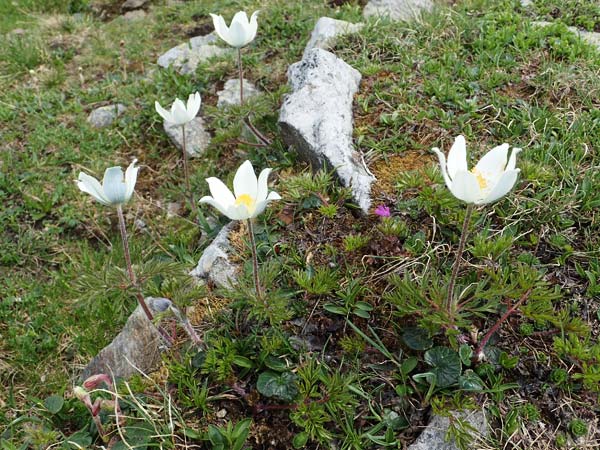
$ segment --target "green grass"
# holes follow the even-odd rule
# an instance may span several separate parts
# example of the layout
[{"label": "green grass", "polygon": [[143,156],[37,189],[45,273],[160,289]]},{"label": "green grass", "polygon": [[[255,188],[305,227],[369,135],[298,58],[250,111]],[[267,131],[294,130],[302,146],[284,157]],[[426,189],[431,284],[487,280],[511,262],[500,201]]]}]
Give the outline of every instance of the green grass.
[{"label": "green grass", "polygon": [[[259,448],[274,440],[280,448],[326,446],[335,438],[342,449],[399,448],[413,440],[430,412],[486,404],[494,431],[484,448],[535,448],[536,437],[560,423],[555,437],[548,432],[541,443],[594,439],[593,410],[597,407],[600,346],[592,330],[598,329],[598,164],[597,147],[600,140],[599,53],[567,30],[566,24],[594,30],[594,9],[583,2],[538,1],[524,12],[517,1],[470,0],[428,15],[419,23],[368,22],[360,33],[340,40],[334,52],[364,75],[355,102],[355,143],[378,178],[373,202],[391,207],[392,218],[358,217],[347,193],[327,174],[311,175],[279,138],[276,122],[289,64],[298,60],[316,19],[323,15],[353,21],[362,20],[358,1],[336,9],[319,0],[292,3],[281,0],[261,1],[190,1],[172,7],[157,1],[145,20],[124,25],[120,17],[103,23],[82,4],[71,2],[32,2],[3,6],[0,32],[26,27],[25,34],[11,35],[0,50],[0,299],[0,384],[0,425],[12,424],[2,441],[40,446],[58,443],[77,432],[82,445],[100,444],[87,412],[72,395],[72,381],[82,366],[115,336],[136,303],[125,282],[116,214],[79,192],[74,182],[81,169],[100,178],[106,167],[139,159],[141,167],[135,198],[126,210],[133,259],[147,295],[170,297],[180,305],[213,306],[200,323],[206,348],[198,354],[184,345],[165,357],[163,369],[152,381],[140,376],[118,387],[129,431],[166,448],[187,439],[198,443],[233,438],[235,424],[252,417],[248,446]],[[238,288],[229,292],[191,287],[187,275],[224,219],[205,207],[202,211],[217,224],[211,231],[194,226],[187,212],[167,218],[166,203],[184,199],[178,153],[169,142],[153,106],[155,99],[165,105],[198,89],[203,97],[202,111],[214,136],[208,154],[192,162],[191,182],[197,199],[208,192],[204,178],[216,175],[231,182],[233,170],[247,157],[258,167],[277,167],[274,188],[285,199],[269,208],[256,224],[263,283],[270,288],[267,307],[252,294],[251,264],[246,262]],[[471,161],[502,141],[524,149],[519,156],[520,178],[513,192],[497,204],[476,209],[457,289],[463,303],[452,327],[440,306],[443,301],[465,208],[447,191],[430,149],[437,145],[446,152],[456,134],[466,135]],[[192,77],[154,68],[156,57],[210,21],[207,13],[219,11],[229,18],[236,10],[261,8],[258,38],[242,53],[247,74],[266,94],[242,108],[217,109],[215,93],[225,79],[237,76],[234,58],[224,58],[202,64]],[[240,113],[252,112],[255,123],[275,141],[267,151],[238,144]],[[119,101],[129,108],[114,126],[98,131],[85,122],[94,106]],[[522,297],[527,300],[488,344],[485,363],[470,361],[477,343],[507,308]],[[243,263],[251,256],[242,236],[235,241]],[[528,21],[554,18],[564,21],[542,29]],[[66,400],[57,412],[47,398],[55,393]],[[464,442],[465,432],[458,422],[452,434]],[[133,226],[135,218],[146,222],[144,230]],[[114,422],[104,416],[105,425],[115,432]],[[224,420],[216,416],[223,407],[229,412]],[[545,395],[550,387],[560,402]]]}]

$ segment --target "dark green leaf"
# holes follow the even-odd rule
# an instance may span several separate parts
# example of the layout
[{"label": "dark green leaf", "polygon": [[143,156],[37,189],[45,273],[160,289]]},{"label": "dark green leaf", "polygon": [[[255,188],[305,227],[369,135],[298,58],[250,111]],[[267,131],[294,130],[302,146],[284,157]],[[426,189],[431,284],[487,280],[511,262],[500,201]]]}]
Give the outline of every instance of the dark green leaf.
[{"label": "dark green leaf", "polygon": [[426,363],[432,367],[430,371],[436,375],[436,385],[439,387],[446,387],[456,383],[461,373],[461,363],[459,355],[452,349],[445,347],[434,347],[426,352],[424,358]]},{"label": "dark green leaf", "polygon": [[480,377],[476,373],[469,369],[468,368],[459,378],[459,387],[464,390],[473,391],[480,391],[484,389],[484,384]]},{"label": "dark green leaf", "polygon": [[260,373],[257,383],[257,388],[260,393],[266,397],[278,399],[289,402],[293,400],[299,392],[296,384],[297,376],[291,372],[278,373],[271,371]]},{"label": "dark green leaf", "polygon": [[433,341],[431,337],[427,331],[421,328],[415,327],[404,328],[403,332],[402,337],[406,345],[410,348],[414,350],[427,350],[433,345]]},{"label": "dark green leaf", "polygon": [[57,395],[53,395],[48,397],[44,400],[44,407],[52,414],[57,414],[62,408],[64,404],[64,400],[62,396]]}]

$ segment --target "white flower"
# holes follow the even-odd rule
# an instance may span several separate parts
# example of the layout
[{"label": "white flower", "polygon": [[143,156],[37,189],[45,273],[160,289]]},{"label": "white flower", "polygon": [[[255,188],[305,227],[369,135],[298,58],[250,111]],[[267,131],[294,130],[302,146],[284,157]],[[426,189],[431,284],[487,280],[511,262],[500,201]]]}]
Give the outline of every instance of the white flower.
[{"label": "white flower", "polygon": [[156,100],[155,103],[155,109],[164,120],[175,125],[184,125],[195,118],[201,106],[201,99],[200,94],[197,92],[193,94],[189,94],[186,106],[181,99],[176,98],[171,107],[171,111],[168,111],[161,106]]},{"label": "white flower", "polygon": [[89,194],[101,203],[108,206],[113,205],[120,205],[126,203],[132,196],[136,182],[139,168],[135,166],[137,159],[134,159],[132,163],[127,168],[124,177],[122,168],[117,166],[106,169],[103,180],[102,185],[94,177],[90,176],[83,172],[80,172],[77,183],[80,190]]},{"label": "white flower", "polygon": [[246,12],[240,11],[235,14],[229,27],[228,28],[223,17],[215,14],[210,14],[213,19],[215,30],[219,37],[233,47],[239,48],[243,47],[253,41],[257,32],[257,16],[260,11],[255,11],[252,15],[249,22]]},{"label": "white flower", "polygon": [[507,194],[513,187],[517,179],[520,169],[516,168],[516,156],[522,149],[514,148],[507,163],[509,144],[503,144],[494,148],[484,155],[473,169],[468,170],[465,140],[463,136],[458,136],[449,152],[447,162],[443,153],[437,148],[432,149],[438,156],[444,178],[447,186],[455,197],[465,202],[478,205],[492,203]]},{"label": "white flower", "polygon": [[235,175],[233,183],[234,191],[233,194],[222,181],[217,178],[213,177],[206,179],[212,196],[206,196],[201,199],[199,203],[208,203],[232,220],[244,220],[256,217],[263,212],[269,202],[282,199],[275,191],[268,192],[267,179],[272,169],[269,168],[262,170],[257,180],[251,161],[245,161],[238,169]]}]

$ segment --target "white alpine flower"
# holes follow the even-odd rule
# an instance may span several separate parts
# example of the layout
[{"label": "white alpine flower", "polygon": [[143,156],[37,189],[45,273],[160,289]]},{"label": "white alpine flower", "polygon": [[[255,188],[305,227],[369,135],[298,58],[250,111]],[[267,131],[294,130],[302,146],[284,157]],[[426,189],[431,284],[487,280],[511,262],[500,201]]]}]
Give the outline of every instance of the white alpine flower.
[{"label": "white alpine flower", "polygon": [[249,21],[246,12],[240,11],[235,14],[229,27],[228,28],[222,15],[211,14],[215,30],[219,37],[232,47],[241,48],[253,41],[256,36],[257,30],[257,16],[260,11],[255,11]]},{"label": "white alpine flower", "polygon": [[128,166],[124,176],[122,168],[118,166],[107,168],[105,171],[102,186],[97,179],[83,172],[79,173],[77,184],[80,190],[91,195],[94,198],[101,203],[108,206],[114,206],[121,205],[129,201],[134,191],[139,167],[136,167],[137,159],[134,159],[132,163]]},{"label": "white alpine flower", "polygon": [[158,101],[155,101],[155,109],[164,120],[170,123],[181,126],[189,122],[195,118],[201,106],[201,99],[200,94],[197,92],[193,94],[190,94],[187,101],[187,105],[183,103],[183,101],[178,98],[176,98],[171,107],[170,111],[168,111],[161,106]]}]

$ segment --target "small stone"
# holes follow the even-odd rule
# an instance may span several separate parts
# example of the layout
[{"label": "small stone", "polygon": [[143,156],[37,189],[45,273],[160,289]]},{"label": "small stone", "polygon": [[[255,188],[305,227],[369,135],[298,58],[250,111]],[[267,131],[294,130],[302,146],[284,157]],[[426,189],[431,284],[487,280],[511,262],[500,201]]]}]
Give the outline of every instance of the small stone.
[{"label": "small stone", "polygon": [[[161,352],[164,348],[163,341],[159,331],[153,323],[149,321],[139,304],[127,321],[123,329],[113,340],[110,344],[101,350],[83,370],[80,379],[84,380],[93,375],[105,373],[118,378],[128,378],[140,371],[147,373],[154,369],[161,361]],[[166,311],[170,307],[171,303],[169,299],[149,297],[145,299],[149,308],[154,314]]]},{"label": "small stone", "polygon": [[[414,443],[408,447],[408,450],[460,450],[453,439],[447,441],[446,438],[451,420],[446,416],[434,415],[429,423],[422,432]],[[457,419],[465,420],[474,430],[469,432],[475,441],[480,437],[485,438],[488,434],[488,429],[486,417],[482,410],[471,410],[467,411],[453,411],[449,413]]]},{"label": "small stone", "polygon": [[[239,79],[231,79],[225,82],[223,90],[217,92],[218,98],[217,107],[223,107],[240,104],[240,84]],[[243,87],[244,101],[259,94],[260,93],[254,84],[243,78]]]},{"label": "small stone", "polygon": [[521,0],[521,6],[524,7],[528,7],[532,5],[533,3],[533,1],[531,0]]},{"label": "small stone", "polygon": [[99,129],[104,128],[109,126],[113,123],[116,118],[125,112],[127,108],[122,104],[114,104],[100,107],[93,110],[88,117],[87,122],[93,127]]},{"label": "small stone", "polygon": [[229,239],[229,235],[233,227],[233,223],[229,223],[221,229],[213,241],[204,251],[195,269],[190,272],[191,276],[199,280],[209,280],[218,287],[225,288],[231,288],[233,283],[236,281],[238,268],[229,260],[229,256],[233,251]]},{"label": "small stone", "polygon": [[[203,154],[209,146],[211,138],[209,133],[205,129],[205,125],[204,120],[200,117],[196,117],[185,125],[186,151],[190,157],[197,157]],[[165,121],[163,125],[165,131],[175,146],[181,150],[183,149],[183,138],[182,127]]]},{"label": "small stone", "polygon": [[128,11],[122,16],[124,20],[131,21],[135,21],[140,20],[146,17],[147,13],[143,10],[135,10],[131,11]]},{"label": "small stone", "polygon": [[290,66],[288,73],[288,80],[293,92],[285,97],[280,111],[279,124],[284,142],[297,150],[301,158],[309,162],[314,169],[335,170],[337,176],[343,185],[350,188],[354,199],[366,215],[369,211],[371,203],[370,193],[371,185],[376,179],[366,170],[360,155],[355,151],[352,140],[353,126],[352,106],[354,94],[357,92],[361,77],[359,72],[331,53],[321,49],[316,48],[309,51],[303,60]]},{"label": "small stone", "polygon": [[326,17],[321,17],[317,22],[311,34],[311,37],[305,48],[303,55],[303,59],[312,48],[321,48],[327,50],[334,46],[337,37],[345,34],[356,33],[365,25],[361,23],[354,24],[346,21],[338,20]]},{"label": "small stone", "polygon": [[138,230],[142,230],[146,229],[147,226],[144,220],[137,218],[139,219],[135,219],[134,224],[134,225]]},{"label": "small stone", "polygon": [[170,218],[178,216],[180,213],[182,208],[182,204],[179,202],[170,202],[168,203],[167,204],[167,217]]},{"label": "small stone", "polygon": [[180,74],[185,75],[194,73],[198,65],[202,62],[211,58],[223,56],[232,52],[232,49],[227,49],[214,45],[217,41],[217,37],[213,32],[205,36],[197,36],[190,39],[189,42],[184,43],[170,49],[158,58],[157,63],[159,66],[165,68],[172,67]]},{"label": "small stone", "polygon": [[216,413],[216,417],[221,419],[227,416],[227,410],[223,408]]},{"label": "small stone", "polygon": [[125,11],[135,10],[143,7],[150,0],[127,0],[122,4],[121,9]]},{"label": "small stone", "polygon": [[434,6],[433,0],[370,0],[365,7],[363,11],[363,16],[367,18],[373,16],[388,17],[393,20],[402,21],[407,21],[416,19],[420,17],[421,12],[426,11],[431,11]]}]

